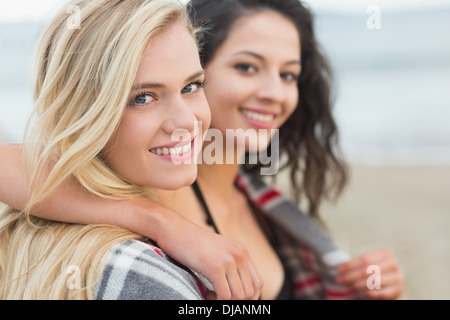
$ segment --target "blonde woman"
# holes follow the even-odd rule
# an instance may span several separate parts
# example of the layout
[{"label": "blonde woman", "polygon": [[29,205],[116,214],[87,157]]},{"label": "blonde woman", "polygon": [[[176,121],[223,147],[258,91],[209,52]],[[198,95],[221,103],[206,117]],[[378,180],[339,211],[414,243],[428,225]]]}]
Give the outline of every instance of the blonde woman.
[{"label": "blonde woman", "polygon": [[[46,28],[38,47],[34,83],[35,107],[28,127],[23,151],[31,187],[27,199],[27,206],[23,212],[4,205],[0,213],[0,299],[201,299],[206,297],[206,287],[191,270],[176,262],[160,249],[157,243],[139,234],[109,225],[85,225],[54,222],[30,215],[30,208],[46,208],[42,205],[70,180],[100,198],[116,201],[155,199],[159,195],[189,184],[195,180],[197,169],[192,160],[200,149],[202,138],[209,125],[210,111],[203,92],[204,74],[199,58],[195,35],[182,4],[175,0],[78,0],[68,4],[77,6],[80,13],[80,28],[69,28],[66,22],[69,17],[64,7]],[[160,154],[158,150],[165,147],[177,149],[175,154]],[[167,224],[177,228],[170,219],[162,220],[161,227]],[[178,130],[181,141],[173,141],[172,137]],[[72,200],[67,199],[66,207],[74,206]],[[250,280],[252,270],[244,270]],[[78,191],[74,189],[72,193],[75,200]],[[261,286],[254,277],[255,288]],[[90,213],[80,212],[81,217]]]}]

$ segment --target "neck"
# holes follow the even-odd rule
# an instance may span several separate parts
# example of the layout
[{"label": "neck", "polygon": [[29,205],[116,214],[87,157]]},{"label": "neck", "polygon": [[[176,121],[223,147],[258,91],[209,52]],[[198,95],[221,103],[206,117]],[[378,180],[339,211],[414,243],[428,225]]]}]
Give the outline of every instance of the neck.
[{"label": "neck", "polygon": [[167,190],[157,189],[159,190],[154,190],[157,199],[157,203],[158,202],[170,208],[172,208],[176,199],[177,191],[178,190]]},{"label": "neck", "polygon": [[204,162],[199,165],[197,179],[201,187],[204,192],[212,192],[216,194],[226,201],[231,201],[233,198],[233,194],[235,191],[234,183],[241,164],[237,159],[241,159],[244,155],[245,151],[234,150],[234,161],[226,161],[226,154],[224,149],[222,163],[216,163],[209,164]]},{"label": "neck", "polygon": [[[223,158],[223,162],[215,161],[212,163],[205,161],[198,165],[198,171],[197,180],[201,188],[203,193],[211,193],[225,201],[232,201],[236,191],[234,183],[241,164],[237,160],[244,156],[245,151],[234,150],[235,157],[234,161],[226,161],[225,156]],[[167,190],[159,190],[155,191],[158,201],[169,207],[173,207],[174,203],[176,202],[177,194],[181,193],[185,190],[191,188],[188,186],[175,191]],[[225,155],[225,150],[223,150],[223,154]]]}]

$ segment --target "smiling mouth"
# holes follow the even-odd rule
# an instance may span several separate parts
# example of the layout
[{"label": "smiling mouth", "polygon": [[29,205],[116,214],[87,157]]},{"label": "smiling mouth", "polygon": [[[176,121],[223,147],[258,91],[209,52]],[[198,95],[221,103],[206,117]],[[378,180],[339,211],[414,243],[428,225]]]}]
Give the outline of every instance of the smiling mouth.
[{"label": "smiling mouth", "polygon": [[182,155],[191,151],[192,147],[192,143],[189,143],[181,147],[164,147],[152,149],[148,150],[152,153],[158,155]]},{"label": "smiling mouth", "polygon": [[262,129],[269,129],[273,127],[274,121],[277,115],[275,112],[266,110],[261,110],[245,108],[239,108],[239,112],[243,115],[245,120],[254,127]]},{"label": "smiling mouth", "polygon": [[163,160],[171,162],[175,164],[191,164],[193,156],[195,151],[194,144],[196,140],[197,135],[190,140],[186,140],[181,142],[175,142],[165,145],[153,148],[149,150],[150,154],[159,158]]}]

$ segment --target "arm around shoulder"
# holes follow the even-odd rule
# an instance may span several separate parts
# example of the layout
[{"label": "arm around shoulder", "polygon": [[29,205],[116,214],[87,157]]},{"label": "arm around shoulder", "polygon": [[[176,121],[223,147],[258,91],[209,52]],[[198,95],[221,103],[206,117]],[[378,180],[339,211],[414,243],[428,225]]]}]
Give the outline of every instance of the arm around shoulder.
[{"label": "arm around shoulder", "polygon": [[[157,226],[161,223],[162,215],[169,216],[168,210],[159,204],[148,199],[144,201],[139,200],[119,201],[97,197],[86,190],[73,178],[69,178],[60,185],[51,196],[32,208],[31,214],[46,219],[71,223],[90,224],[107,224],[116,225],[144,235],[156,239],[158,235],[158,230]],[[23,156],[23,147],[19,144],[8,144],[2,143],[0,147],[0,202],[4,203],[19,210],[25,209],[30,197],[30,188]],[[161,210],[164,213],[158,214]]]},{"label": "arm around shoulder", "polygon": [[[114,200],[102,198],[88,192],[73,178],[69,177],[50,196],[33,208],[31,214],[46,219],[71,223],[88,224],[109,224],[124,228],[152,239],[172,257],[181,263],[201,274],[210,281],[216,292],[218,299],[238,299],[243,297],[247,299],[254,299],[258,297],[262,288],[262,281],[253,263],[247,250],[241,245],[200,227],[189,221],[179,214],[157,202],[147,199],[140,198],[127,200]],[[20,210],[24,210],[29,198],[29,186],[22,154],[22,145],[0,145],[0,201]],[[246,283],[248,288],[242,296],[242,283]]]},{"label": "arm around shoulder", "polygon": [[22,155],[22,145],[16,144],[6,144],[4,143],[0,145],[0,201],[15,208],[20,210],[24,209],[29,198],[29,187],[26,170]]}]

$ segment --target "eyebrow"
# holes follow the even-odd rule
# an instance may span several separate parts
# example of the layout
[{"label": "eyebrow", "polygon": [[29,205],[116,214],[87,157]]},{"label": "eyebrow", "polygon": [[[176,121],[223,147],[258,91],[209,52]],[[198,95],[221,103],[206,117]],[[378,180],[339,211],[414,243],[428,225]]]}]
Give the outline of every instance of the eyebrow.
[{"label": "eyebrow", "polygon": [[[161,88],[165,87],[165,85],[161,83],[139,83],[141,84],[134,85],[131,90],[148,89],[157,88]],[[197,79],[205,74],[205,70],[200,70],[187,78],[185,81],[185,83],[191,82]]]},{"label": "eyebrow", "polygon": [[[261,55],[257,53],[250,51],[241,51],[234,53],[233,56],[240,55],[248,55],[252,56],[261,61],[265,61],[265,58]],[[301,67],[301,60],[299,60],[293,59],[295,60],[291,60],[285,63],[286,65],[295,64],[299,64]]]}]

